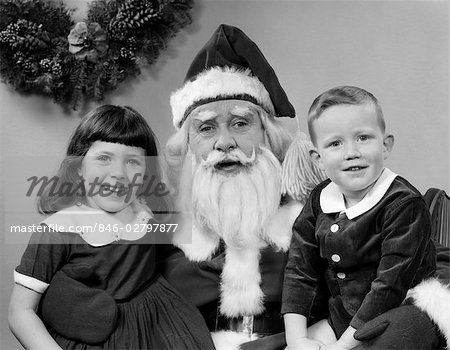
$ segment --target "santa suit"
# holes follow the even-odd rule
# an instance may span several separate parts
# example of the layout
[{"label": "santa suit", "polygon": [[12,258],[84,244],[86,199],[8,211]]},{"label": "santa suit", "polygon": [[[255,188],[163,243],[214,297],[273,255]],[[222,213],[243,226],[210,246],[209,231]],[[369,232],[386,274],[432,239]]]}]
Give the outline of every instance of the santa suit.
[{"label": "santa suit", "polygon": [[[271,246],[267,246],[260,251],[259,267],[261,276],[261,289],[264,295],[264,312],[254,316],[250,334],[245,333],[243,313],[237,317],[231,317],[220,312],[219,307],[221,300],[221,275],[225,260],[225,255],[223,243],[218,250],[208,261],[195,262],[190,261],[180,249],[173,247],[159,247],[164,258],[160,265],[163,274],[173,286],[175,286],[184,297],[199,308],[214,338],[216,347],[220,349],[232,349],[243,343],[262,337],[257,344],[257,348],[265,348],[276,349],[285,347],[284,333],[284,324],[280,311],[284,270],[287,260],[287,252],[278,250]],[[271,232],[277,231],[278,234],[291,236],[292,223],[302,207],[300,203],[293,202],[279,209],[277,214],[269,224]],[[322,300],[318,298],[315,305],[311,323],[324,317],[324,309],[320,308]],[[242,268],[242,275],[244,279],[247,272]],[[232,331],[226,333],[220,331]]]}]

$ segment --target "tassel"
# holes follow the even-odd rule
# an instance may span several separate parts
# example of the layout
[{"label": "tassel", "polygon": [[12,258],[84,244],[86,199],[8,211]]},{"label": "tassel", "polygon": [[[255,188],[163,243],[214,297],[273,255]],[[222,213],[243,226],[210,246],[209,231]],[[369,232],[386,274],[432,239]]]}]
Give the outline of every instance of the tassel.
[{"label": "tassel", "polygon": [[310,151],[313,147],[311,142],[303,132],[297,132],[295,139],[291,144],[287,152],[282,165],[282,193],[283,195],[287,194],[292,198],[304,204],[313,188],[327,178],[326,174],[319,168],[310,155]]}]

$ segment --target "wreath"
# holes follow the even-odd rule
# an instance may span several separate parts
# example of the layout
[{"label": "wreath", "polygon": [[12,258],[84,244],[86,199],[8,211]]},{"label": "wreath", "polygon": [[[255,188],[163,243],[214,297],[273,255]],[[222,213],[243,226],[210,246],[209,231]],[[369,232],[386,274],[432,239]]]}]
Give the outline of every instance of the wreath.
[{"label": "wreath", "polygon": [[102,0],[90,2],[86,20],[75,24],[71,17],[73,10],[67,8],[63,3],[55,4],[41,0],[0,0],[0,72],[3,82],[10,83],[18,92],[42,94],[52,97],[55,102],[75,109],[89,100],[101,101],[106,92],[113,90],[125,79],[136,76],[141,73],[141,67],[153,64],[162,50],[167,47],[167,40],[174,36],[181,28],[191,23],[190,11],[194,0]]}]

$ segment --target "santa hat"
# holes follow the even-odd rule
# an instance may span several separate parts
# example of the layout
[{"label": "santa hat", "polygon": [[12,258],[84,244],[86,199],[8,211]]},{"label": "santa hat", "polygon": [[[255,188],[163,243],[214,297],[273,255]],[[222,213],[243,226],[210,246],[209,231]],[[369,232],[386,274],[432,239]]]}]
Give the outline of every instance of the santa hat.
[{"label": "santa hat", "polygon": [[173,93],[170,100],[173,118],[173,123],[176,128],[180,128],[192,110],[201,105],[215,101],[232,99],[245,100],[260,106],[272,116],[281,117],[295,117],[295,111],[288,99],[286,94],[281,86],[275,73],[255,43],[239,29],[229,25],[221,24],[210,39],[195,57],[187,73],[183,86]]}]

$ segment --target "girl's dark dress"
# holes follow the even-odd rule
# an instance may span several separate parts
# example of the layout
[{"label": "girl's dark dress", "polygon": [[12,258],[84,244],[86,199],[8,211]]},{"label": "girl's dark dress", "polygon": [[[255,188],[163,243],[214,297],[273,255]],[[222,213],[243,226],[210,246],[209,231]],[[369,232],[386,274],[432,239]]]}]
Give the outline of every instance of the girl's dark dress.
[{"label": "girl's dark dress", "polygon": [[[16,283],[24,284],[42,281],[44,285],[49,284],[57,271],[61,271],[68,277],[89,287],[103,290],[114,299],[117,305],[115,328],[105,341],[99,344],[88,344],[82,341],[76,341],[66,338],[49,327],[49,332],[63,349],[195,349],[214,349],[209,332],[201,316],[196,308],[187,303],[164,278],[157,274],[155,266],[155,245],[149,241],[153,238],[148,233],[143,237],[134,241],[117,240],[103,246],[92,246],[76,233],[55,232],[47,228],[46,232],[34,233],[19,265],[16,269]],[[50,308],[57,312],[65,307],[59,301]],[[90,301],[86,300],[80,308],[89,309]],[[105,310],[91,310],[97,315]],[[71,300],[64,301],[70,305]],[[106,325],[111,320],[105,320]],[[44,292],[42,300],[46,297]]]}]

